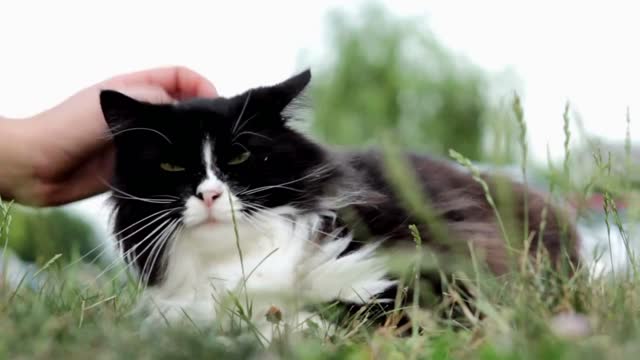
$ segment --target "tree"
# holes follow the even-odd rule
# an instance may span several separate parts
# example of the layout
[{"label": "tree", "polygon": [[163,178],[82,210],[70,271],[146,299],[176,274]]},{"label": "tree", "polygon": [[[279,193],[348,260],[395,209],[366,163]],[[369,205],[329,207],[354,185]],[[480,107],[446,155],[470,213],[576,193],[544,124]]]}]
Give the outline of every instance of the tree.
[{"label": "tree", "polygon": [[382,6],[374,5],[365,8],[358,18],[351,18],[340,12],[334,12],[330,18],[331,36],[334,58],[326,64],[315,68],[311,97],[313,101],[313,131],[326,142],[343,145],[364,145],[377,142],[381,131],[394,130],[408,148],[446,155],[451,147],[473,160],[481,160],[483,156],[483,133],[487,125],[484,119],[488,114],[495,114],[489,103],[485,78],[481,71],[445,50],[428,31],[421,28],[417,22],[406,19],[397,19],[388,14]]}]

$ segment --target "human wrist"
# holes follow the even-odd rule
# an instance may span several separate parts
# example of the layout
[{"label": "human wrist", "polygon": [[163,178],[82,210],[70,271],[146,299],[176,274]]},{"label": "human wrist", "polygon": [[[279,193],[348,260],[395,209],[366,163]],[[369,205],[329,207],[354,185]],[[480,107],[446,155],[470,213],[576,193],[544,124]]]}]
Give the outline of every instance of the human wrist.
[{"label": "human wrist", "polygon": [[0,199],[5,200],[13,200],[12,190],[12,176],[11,176],[14,158],[13,153],[14,143],[12,127],[14,124],[15,120],[0,116]]}]

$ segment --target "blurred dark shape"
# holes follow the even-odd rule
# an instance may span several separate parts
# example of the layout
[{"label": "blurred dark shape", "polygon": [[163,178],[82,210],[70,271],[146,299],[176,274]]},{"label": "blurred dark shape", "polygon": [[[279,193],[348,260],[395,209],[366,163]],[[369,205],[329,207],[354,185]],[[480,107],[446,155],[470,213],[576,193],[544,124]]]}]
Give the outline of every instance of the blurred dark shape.
[{"label": "blurred dark shape", "polygon": [[370,4],[353,18],[340,11],[331,13],[330,22],[332,50],[328,64],[314,67],[314,80],[311,94],[314,104],[314,131],[322,140],[339,145],[365,145],[376,143],[381,132],[391,130],[401,139],[406,147],[446,157],[451,147],[472,160],[485,160],[483,137],[490,124],[485,119],[489,116],[493,117],[498,113],[490,106],[488,83],[482,71],[446,50],[419,21],[394,17],[380,5]]}]

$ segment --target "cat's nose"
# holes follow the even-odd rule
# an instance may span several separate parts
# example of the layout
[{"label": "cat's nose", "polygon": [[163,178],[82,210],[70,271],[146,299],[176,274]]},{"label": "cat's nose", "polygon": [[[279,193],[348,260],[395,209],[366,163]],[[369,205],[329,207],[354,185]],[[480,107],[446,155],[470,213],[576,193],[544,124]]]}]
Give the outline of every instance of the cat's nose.
[{"label": "cat's nose", "polygon": [[217,199],[222,195],[222,191],[220,190],[213,190],[209,191],[197,192],[196,195],[199,199],[203,201],[207,207],[211,207],[215,201]]}]

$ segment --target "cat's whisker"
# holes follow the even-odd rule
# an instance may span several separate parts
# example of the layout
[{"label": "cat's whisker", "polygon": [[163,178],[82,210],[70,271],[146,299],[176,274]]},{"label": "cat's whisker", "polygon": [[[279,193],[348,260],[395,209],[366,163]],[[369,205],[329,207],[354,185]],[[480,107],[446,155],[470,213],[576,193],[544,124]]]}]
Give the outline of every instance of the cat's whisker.
[{"label": "cat's whisker", "polygon": [[[153,248],[149,256],[153,257],[149,268],[149,272],[145,273],[145,269],[149,263],[148,261],[146,262],[142,272],[140,281],[138,285],[138,289],[142,284],[142,290],[143,292],[146,288],[154,268],[155,268],[157,261],[166,261],[167,257],[166,253],[166,249],[162,250],[166,245],[175,235],[177,231],[183,225],[178,221],[173,223],[170,229],[166,230],[164,235],[155,248],[155,256]],[[164,252],[163,256],[159,255]]]},{"label": "cat's whisker", "polygon": [[[273,139],[265,135],[250,131],[243,131],[239,133],[232,138],[232,142],[233,142],[241,136],[244,135],[252,135],[254,136],[263,138],[270,141],[273,141]],[[257,114],[246,120],[248,121],[250,120],[257,115]]]},{"label": "cat's whisker", "polygon": [[[171,215],[173,211],[174,211],[180,208],[172,208],[170,209],[162,210],[142,220],[143,221],[149,218],[154,215],[157,215],[156,218],[150,221],[146,224],[132,233],[120,239],[117,239],[118,246],[121,246],[124,241],[148,227],[160,220],[166,217]],[[132,226],[132,225],[127,228],[119,232],[118,234],[121,234]],[[122,256],[126,258],[127,254],[123,252]],[[135,249],[138,244],[132,248]],[[137,222],[140,223],[141,221]]]},{"label": "cat's whisker", "polygon": [[156,243],[151,249],[149,253],[149,256],[145,262],[145,264],[141,270],[140,274],[143,279],[144,277],[147,272],[147,268],[150,264],[150,259],[159,248],[158,244],[159,245],[164,237],[165,236],[171,232],[171,230],[179,220],[174,220],[167,225],[157,236],[161,239],[158,241],[156,241]]},{"label": "cat's whisker", "polygon": [[164,134],[161,132],[157,130],[149,128],[141,127],[138,127],[134,128],[129,128],[117,131],[118,132],[113,132],[110,136],[111,138],[115,138],[117,136],[127,132],[134,131],[149,131],[159,135],[165,139],[169,144],[172,144],[171,140]]},{"label": "cat's whisker", "polygon": [[178,200],[173,200],[149,199],[134,197],[124,196],[112,194],[112,197],[121,199],[130,200],[142,201],[147,203],[160,204],[170,204],[175,202]]},{"label": "cat's whisker", "polygon": [[[179,221],[176,225],[167,236],[164,241],[164,247],[168,242],[170,245],[170,251],[173,249],[173,244],[176,242],[170,240],[174,239],[182,229],[185,226],[180,222]],[[170,252],[167,252],[166,253],[162,255],[165,255],[161,258],[157,260],[161,261],[165,261],[168,259]],[[146,279],[145,286],[145,290],[146,288],[146,282],[147,284],[150,276],[150,272]],[[155,257],[152,264],[152,269],[156,264],[156,260]]]},{"label": "cat's whisker", "polygon": [[266,233],[268,230],[265,224],[260,224],[260,220],[254,217],[250,214],[245,214],[244,216],[244,220],[245,220],[252,226],[256,229]]},{"label": "cat's whisker", "polygon": [[117,188],[101,177],[99,177],[101,181],[102,182],[110,189],[114,192],[115,192],[121,195],[112,195],[112,196],[124,199],[138,200],[140,201],[152,203],[170,203],[175,202],[175,201],[148,199],[135,196]]},{"label": "cat's whisker", "polygon": [[235,134],[238,129],[238,125],[241,120],[244,113],[251,97],[252,92],[250,91],[249,91],[246,98],[241,111],[236,121],[235,122],[231,132],[233,134]]},{"label": "cat's whisker", "polygon": [[[312,229],[310,226],[298,223],[290,219],[282,219],[289,222],[293,225],[299,226],[309,231],[310,234],[316,233],[335,239],[339,238],[337,234],[326,233],[316,229]],[[324,252],[325,250],[321,244],[317,243],[312,240],[313,236],[307,237],[302,238],[302,240],[312,246],[317,250]]]},{"label": "cat's whisker", "polygon": [[[174,241],[172,243],[171,241],[170,247],[166,254],[166,258],[172,257],[171,256],[175,252],[175,248],[177,243],[178,242]],[[183,229],[185,227],[183,223],[180,223],[175,233],[177,237],[177,233]]]},{"label": "cat's whisker", "polygon": [[[94,263],[98,259],[109,249],[112,244],[106,241],[103,243],[98,245],[89,251],[79,258],[68,264],[62,269],[65,270],[77,264],[85,259],[97,250],[103,248],[95,257],[95,259],[88,264]],[[132,224],[121,230],[117,233],[113,234],[108,237],[110,239],[116,239],[118,235],[123,233],[133,227],[153,217],[161,214],[165,212],[169,213],[180,208],[172,208],[170,209],[165,209],[152,214]],[[149,225],[158,220],[156,219],[138,230],[141,230],[145,228]],[[121,243],[122,240],[118,240],[117,243]],[[159,217],[160,220],[163,216]]]},{"label": "cat's whisker", "polygon": [[301,189],[287,188],[286,185],[290,185],[313,177],[320,176],[329,171],[333,170],[333,166],[326,166],[318,167],[318,168],[304,176],[297,179],[286,182],[279,184],[260,187],[250,190],[243,192],[237,194],[237,196],[247,195],[251,195],[260,192],[268,190],[274,188],[283,188],[295,191],[302,192],[305,190]]},{"label": "cat's whisker", "polygon": [[256,113],[249,117],[240,125],[236,131],[236,132],[242,130],[246,125],[247,124],[259,114],[259,112]]},{"label": "cat's whisker", "polygon": [[77,259],[64,266],[61,271],[65,271],[71,267],[76,265],[84,260],[96,251],[102,249],[101,251],[97,253],[92,261],[86,264],[90,265],[94,263],[109,249],[112,244],[108,242],[103,243],[99,244],[93,248]]},{"label": "cat's whisker", "polygon": [[[308,225],[300,223],[283,215],[274,212],[267,208],[263,207],[261,208],[254,204],[244,204],[249,208],[253,207],[256,212],[249,214],[245,214],[245,218],[251,216],[255,218],[259,221],[260,220],[255,217],[262,216],[264,220],[269,220],[268,215],[273,216],[290,223],[293,225],[300,226],[307,229],[311,234],[315,233],[323,235],[327,237],[336,239],[339,233],[330,233],[323,231],[319,229],[313,228]],[[321,250],[322,250],[321,245],[316,243],[309,239],[305,238],[305,242],[306,241]]]},{"label": "cat's whisker", "polygon": [[[287,220],[292,222],[293,220],[289,218],[282,214],[279,214],[271,209],[265,206],[257,204],[247,203],[248,204],[243,204],[248,208],[252,208],[257,211],[261,212]],[[319,230],[317,232],[324,235],[329,235],[329,233],[323,232]]]},{"label": "cat's whisker", "polygon": [[238,193],[242,193],[249,190],[250,188],[250,186],[245,186],[240,190],[239,189]]},{"label": "cat's whisker", "polygon": [[154,216],[162,214],[162,213],[174,211],[179,209],[182,207],[173,207],[175,208],[164,209],[156,212],[130,225],[116,233],[111,236],[115,237],[122,234],[129,229],[134,226],[153,217]]},{"label": "cat's whisker", "polygon": [[264,199],[268,199],[271,195],[267,193],[264,194],[255,196],[251,196],[251,201],[254,202],[258,200]]},{"label": "cat's whisker", "polygon": [[179,208],[174,208],[167,212],[159,215],[154,219],[149,222],[142,227],[138,229],[134,232],[124,237],[125,238],[118,239],[118,243],[120,244],[125,240],[136,234],[142,230],[148,227],[154,223],[166,217],[171,215],[174,210],[178,209]]},{"label": "cat's whisker", "polygon": [[121,199],[136,200],[142,201],[150,203],[159,203],[157,204],[170,203],[176,201],[172,199],[151,199],[133,196],[128,196],[126,195],[124,196],[116,193],[111,195],[112,197]]},{"label": "cat's whisker", "polygon": [[180,197],[171,195],[162,194],[160,195],[154,195],[151,197],[157,198],[155,197],[159,198],[176,199],[180,199]]},{"label": "cat's whisker", "polygon": [[[143,284],[147,284],[152,273],[159,255],[162,253],[162,248],[173,235],[175,230],[179,225],[179,220],[175,220],[160,234],[160,239],[156,241],[156,245],[152,248],[140,274],[140,279],[138,285],[138,290]],[[149,258],[152,258],[150,263]],[[147,266],[149,266],[148,271],[147,270]]]},{"label": "cat's whisker", "polygon": [[172,203],[177,201],[181,199],[177,197],[169,197],[166,195],[153,195],[152,197],[148,198],[125,196],[123,196],[119,194],[112,194],[113,197],[124,199],[141,200],[152,203]]},{"label": "cat's whisker", "polygon": [[[145,241],[155,234],[156,232],[165,227],[168,223],[172,221],[171,219],[167,219],[153,230],[143,239],[135,245],[129,250],[123,253],[122,256],[125,259],[132,253],[141,245],[145,243]],[[119,263],[114,261],[111,265],[107,266],[102,272],[98,274],[94,280],[96,281],[100,278],[115,266]],[[132,264],[134,261],[149,248],[149,245],[153,244],[153,240],[138,256],[131,261]],[[130,265],[128,265],[124,268],[126,268]]]},{"label": "cat's whisker", "polygon": [[[116,279],[124,272],[135,266],[136,260],[142,256],[151,247],[152,251],[160,242],[169,227],[178,220],[174,220],[167,225],[166,221],[158,228],[164,227],[164,229],[154,237],[144,249],[138,254],[134,258],[130,258],[130,256],[137,246],[143,244],[144,240],[139,243],[130,251],[128,253],[126,257],[128,260],[125,264],[124,268],[119,271],[114,277],[109,280],[109,283]],[[139,276],[144,276],[144,274],[140,272]],[[153,232],[147,236],[148,239]],[[148,259],[145,263],[145,268],[148,261]],[[156,229],[154,232],[158,230]],[[151,254],[148,255],[151,256]]]},{"label": "cat's whisker", "polygon": [[92,281],[97,282],[98,279],[111,270],[123,261],[124,261],[125,268],[130,266],[131,260],[131,254],[139,247],[143,245],[141,241],[140,243],[136,244],[130,249],[127,251],[122,253],[119,258],[115,260],[105,267],[102,272],[97,275]]},{"label": "cat's whisker", "polygon": [[242,195],[247,196],[272,189],[277,188],[288,190],[296,192],[304,192],[304,190],[302,189],[297,189],[290,187],[279,185],[270,185],[272,186],[267,186],[261,187],[247,191],[248,192],[238,194],[239,196]]},{"label": "cat's whisker", "polygon": [[[257,214],[246,214],[245,215],[244,219],[252,226],[256,229],[264,232],[268,232],[267,225],[261,224],[262,221],[255,216],[253,216]],[[297,226],[301,226],[312,232],[320,233],[326,236],[332,237],[336,238],[336,235],[312,229],[309,226],[297,223],[295,221],[289,221],[293,224],[294,222]],[[319,244],[314,242],[310,239],[304,238],[304,241],[317,249],[317,250],[324,251],[324,248]],[[261,215],[265,216],[266,215],[260,214],[256,215]],[[285,220],[290,220],[290,219],[285,218]]]},{"label": "cat's whisker", "polygon": [[257,211],[249,215],[255,217],[253,218],[259,221],[261,220],[258,217],[266,221],[271,220],[268,216],[272,216],[289,223],[294,224],[297,226],[300,226],[309,230],[312,230],[317,233],[329,236],[330,234],[320,230],[316,230],[312,229],[307,225],[299,223],[283,215],[267,211],[263,209],[254,209]]}]

